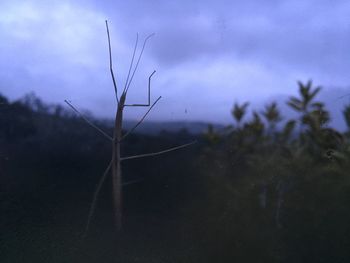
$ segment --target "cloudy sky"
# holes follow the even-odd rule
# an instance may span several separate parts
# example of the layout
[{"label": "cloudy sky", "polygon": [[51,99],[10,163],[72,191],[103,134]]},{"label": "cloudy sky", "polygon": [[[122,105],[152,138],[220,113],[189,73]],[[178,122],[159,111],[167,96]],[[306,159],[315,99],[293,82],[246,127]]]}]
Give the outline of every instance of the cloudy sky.
[{"label": "cloudy sky", "polygon": [[[112,117],[115,111],[115,99],[108,69],[108,51],[105,20],[109,21],[117,83],[122,87],[126,77],[137,33],[142,44],[143,39],[151,33],[155,33],[147,45],[128,97],[128,103],[141,103],[146,101],[148,75],[154,70],[158,70],[153,79],[152,96],[153,100],[162,95],[162,99],[148,118],[152,120],[201,120],[213,122],[231,122],[230,111],[234,102],[250,101],[255,108],[262,108],[265,103],[271,100],[278,100],[284,111],[286,97],[297,94],[296,80],[306,81],[312,79],[315,84],[323,87],[320,97],[332,110],[332,116],[338,125],[343,125],[340,111],[345,103],[350,103],[350,97],[338,98],[350,92],[350,1],[346,0],[291,0],[287,1],[267,0],[224,1],[192,0],[163,1],[157,0],[142,1],[54,0],[0,0],[0,92],[12,99],[16,99],[32,91],[49,103],[61,103],[68,98],[78,108],[90,110],[97,116]],[[146,110],[127,108],[126,118],[136,119]]]}]

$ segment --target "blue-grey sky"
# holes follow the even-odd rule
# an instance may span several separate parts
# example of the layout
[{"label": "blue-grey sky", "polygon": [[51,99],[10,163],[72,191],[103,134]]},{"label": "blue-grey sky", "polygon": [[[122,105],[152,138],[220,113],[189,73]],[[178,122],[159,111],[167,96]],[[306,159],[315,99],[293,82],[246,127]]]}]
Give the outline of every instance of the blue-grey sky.
[{"label": "blue-grey sky", "polygon": [[[332,108],[332,116],[339,125],[343,125],[340,111],[345,103],[349,103],[350,98],[337,99],[350,91],[350,0],[292,0],[198,1],[192,0],[165,1],[153,0],[147,1],[49,0],[0,0],[0,92],[12,99],[16,99],[32,91],[45,100],[52,103],[61,103],[68,98],[78,108],[89,110],[98,116],[113,117],[115,109],[113,89],[108,69],[108,49],[104,20],[109,20],[116,77],[120,88],[125,80],[137,32],[141,41],[152,32],[156,34],[148,43],[128,97],[130,103],[144,102],[147,97],[147,77],[154,70],[158,70],[153,79],[152,98],[164,97],[149,116],[150,120],[200,120],[214,122],[231,122],[230,111],[234,102],[250,101],[258,110],[270,99],[277,99],[282,107],[289,95],[297,95],[297,80],[306,81],[311,78],[315,84],[323,87],[320,97]],[[126,118],[136,119],[146,110],[127,108]]]}]

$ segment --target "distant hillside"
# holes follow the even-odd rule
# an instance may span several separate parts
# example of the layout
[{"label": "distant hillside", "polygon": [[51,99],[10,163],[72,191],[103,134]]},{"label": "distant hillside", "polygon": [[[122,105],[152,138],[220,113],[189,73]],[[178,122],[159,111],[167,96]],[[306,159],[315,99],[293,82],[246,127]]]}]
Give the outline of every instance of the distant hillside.
[{"label": "distant hillside", "polygon": [[[181,130],[186,129],[190,133],[195,135],[200,134],[207,131],[209,123],[201,122],[188,122],[184,121],[170,122],[162,122],[144,121],[135,131],[135,133],[139,133],[151,135],[158,135],[162,131],[173,132],[177,132]],[[126,121],[123,123],[124,129],[128,130],[133,127],[138,122],[134,121]],[[214,129],[221,129],[226,126],[219,124],[214,124]]]}]

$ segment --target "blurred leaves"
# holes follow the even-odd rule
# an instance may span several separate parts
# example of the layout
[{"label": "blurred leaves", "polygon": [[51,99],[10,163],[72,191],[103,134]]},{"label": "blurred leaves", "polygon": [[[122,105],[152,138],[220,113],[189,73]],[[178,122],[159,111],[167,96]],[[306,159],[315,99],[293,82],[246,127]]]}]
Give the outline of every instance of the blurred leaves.
[{"label": "blurred leaves", "polygon": [[241,105],[240,105],[237,103],[235,103],[233,108],[231,112],[232,115],[236,121],[238,126],[239,126],[242,120],[246,113],[247,107],[248,109],[249,104],[250,103],[246,102]]},{"label": "blurred leaves", "polygon": [[[313,86],[312,81],[304,83],[298,81],[298,95],[290,98],[286,103],[299,114],[298,118],[289,120],[282,117],[277,102],[269,102],[261,111],[253,110],[251,116],[247,114],[249,103],[234,103],[231,112],[235,125],[220,131],[210,124],[195,148],[173,154],[170,158],[152,159],[125,167],[126,174],[133,176],[143,176],[148,179],[127,197],[137,208],[137,218],[144,217],[152,208],[166,215],[163,223],[166,237],[175,232],[177,239],[169,242],[166,254],[171,250],[177,251],[178,246],[186,247],[189,262],[223,262],[346,262],[350,257],[350,230],[349,226],[350,214],[348,207],[350,200],[350,104],[343,109],[344,118],[348,126],[348,133],[343,133],[329,126],[331,116],[324,103],[316,100],[321,88]],[[16,169],[24,169],[34,174],[43,174],[38,180],[45,190],[53,181],[60,182],[65,194],[69,185],[73,185],[67,206],[79,191],[89,192],[84,188],[94,186],[100,173],[109,155],[109,143],[102,139],[82,122],[57,105],[47,105],[31,94],[20,101],[10,102],[0,95],[0,140],[4,149],[12,150],[12,160],[6,165]],[[173,144],[195,136],[183,131],[177,134],[163,133],[156,137],[132,135],[122,149],[126,154],[147,151],[160,145]],[[30,181],[35,177],[26,175],[16,177],[16,182],[21,182],[27,190]],[[152,218],[149,225],[136,222],[133,227],[157,229]],[[147,245],[153,246],[154,239],[159,238],[157,245],[165,241],[152,233]],[[129,242],[140,236],[140,231],[132,230]]]}]

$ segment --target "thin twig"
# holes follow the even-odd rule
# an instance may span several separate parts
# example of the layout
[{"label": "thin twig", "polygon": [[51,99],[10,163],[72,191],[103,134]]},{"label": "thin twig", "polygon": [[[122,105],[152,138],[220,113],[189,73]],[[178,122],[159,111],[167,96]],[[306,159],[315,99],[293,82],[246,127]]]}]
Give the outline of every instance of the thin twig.
[{"label": "thin twig", "polygon": [[350,95],[350,93],[349,93],[347,94],[346,94],[337,98],[337,100],[341,99]]},{"label": "thin twig", "polygon": [[117,98],[117,103],[119,104],[118,92],[117,91],[117,86],[113,70],[112,55],[111,45],[110,40],[110,35],[108,26],[108,22],[106,19],[105,24],[106,22],[107,35],[108,39],[109,55],[109,61],[110,71],[112,79],[115,92],[116,100]]},{"label": "thin twig", "polygon": [[147,157],[154,156],[162,154],[169,152],[186,147],[191,145],[197,142],[198,141],[193,141],[193,142],[182,145],[158,152],[145,154],[136,155],[134,156],[124,157],[120,159],[121,161],[133,159]]},{"label": "thin twig", "polygon": [[134,180],[128,181],[124,183],[122,183],[122,186],[125,186],[137,183],[144,181],[144,179],[136,179]]},{"label": "thin twig", "polygon": [[110,169],[112,164],[112,161],[110,161],[110,162],[104,173],[99,182],[94,193],[94,194],[90,209],[85,232],[85,237],[90,227],[91,220],[93,216],[95,209],[99,193],[105,180]]},{"label": "thin twig", "polygon": [[151,89],[151,80],[152,76],[156,73],[155,69],[150,75],[148,79],[148,103],[146,104],[126,104],[123,106],[136,106],[149,107],[150,105]]},{"label": "thin twig", "polygon": [[126,89],[126,93],[128,91],[129,87],[132,82],[134,76],[137,69],[142,56],[144,51],[145,46],[149,38],[151,38],[154,34],[154,33],[150,35],[145,39],[142,49],[138,58],[138,60],[136,64],[132,75]]},{"label": "thin twig", "polygon": [[135,46],[133,52],[132,58],[129,69],[127,77],[125,84],[125,86],[123,92],[123,94],[126,90],[130,75],[133,64],[134,59],[137,48],[138,42],[138,33],[136,37]]},{"label": "thin twig", "polygon": [[156,70],[154,70],[151,74],[148,79],[148,105],[150,105],[151,99],[151,80],[152,76],[156,73]]},{"label": "thin twig", "polygon": [[143,116],[136,125],[132,128],[123,136],[122,135],[121,141],[125,138],[131,133],[142,123],[145,118],[155,105],[161,98],[161,95],[152,105]]},{"label": "thin twig", "polygon": [[[112,164],[112,161],[110,161],[110,162],[101,178],[100,179],[98,184],[95,190],[92,202],[90,208],[87,223],[84,236],[85,235],[86,236],[89,230],[91,223],[92,218],[95,211],[97,202],[98,196],[103,185],[107,177],[107,176]],[[128,181],[122,184],[122,186],[125,186],[133,184],[138,183],[144,180],[145,179],[136,179],[134,180]]]},{"label": "thin twig", "polygon": [[89,120],[76,108],[68,101],[66,100],[64,100],[66,104],[68,104],[81,118],[91,126],[101,133],[101,134],[107,138],[112,141],[114,139],[110,136],[105,132],[98,127]]}]

